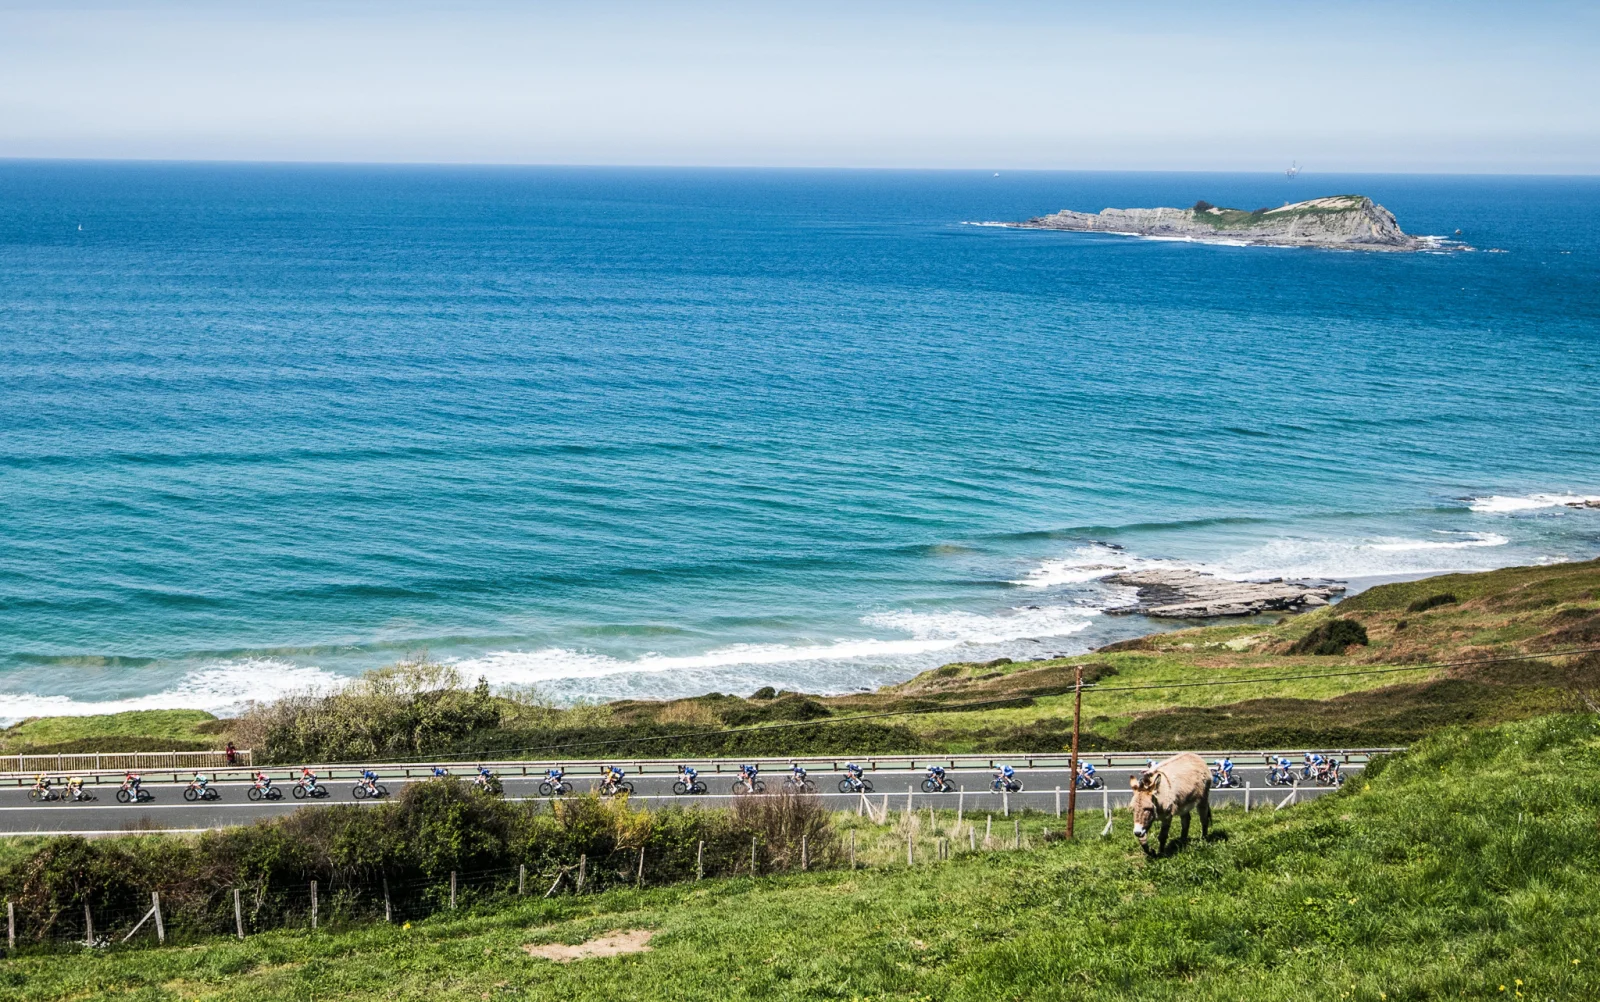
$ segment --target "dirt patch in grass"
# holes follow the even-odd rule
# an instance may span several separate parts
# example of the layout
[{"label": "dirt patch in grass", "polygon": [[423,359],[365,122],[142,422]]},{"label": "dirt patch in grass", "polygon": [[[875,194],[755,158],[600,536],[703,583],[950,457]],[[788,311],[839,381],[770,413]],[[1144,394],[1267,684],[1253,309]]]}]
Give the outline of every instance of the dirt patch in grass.
[{"label": "dirt patch in grass", "polygon": [[521,948],[531,956],[544,958],[560,964],[593,957],[610,957],[625,954],[645,952],[650,950],[649,942],[655,934],[655,930],[628,930],[589,940],[577,945],[555,943],[545,944],[526,944]]}]

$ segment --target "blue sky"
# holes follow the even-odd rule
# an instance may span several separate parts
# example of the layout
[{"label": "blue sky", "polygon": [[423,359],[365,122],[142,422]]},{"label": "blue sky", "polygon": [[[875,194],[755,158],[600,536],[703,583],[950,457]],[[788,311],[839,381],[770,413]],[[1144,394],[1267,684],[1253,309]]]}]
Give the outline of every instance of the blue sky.
[{"label": "blue sky", "polygon": [[440,162],[1135,169],[1281,169],[1294,159],[1316,171],[1600,172],[1600,4],[1355,3],[1109,4],[1037,3],[428,3],[0,2],[0,156]]}]

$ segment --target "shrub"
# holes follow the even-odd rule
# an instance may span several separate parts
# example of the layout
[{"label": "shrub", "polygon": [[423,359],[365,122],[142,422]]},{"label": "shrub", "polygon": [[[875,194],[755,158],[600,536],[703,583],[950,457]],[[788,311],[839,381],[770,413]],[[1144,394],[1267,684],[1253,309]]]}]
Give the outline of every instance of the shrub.
[{"label": "shrub", "polygon": [[1458,603],[1458,598],[1452,593],[1441,593],[1411,602],[1406,608],[1407,612],[1416,613],[1426,611],[1444,605]]},{"label": "shrub", "polygon": [[1193,212],[1205,212],[1215,207],[1210,203],[1203,200],[1197,200],[1193,207]]},{"label": "shrub", "polygon": [[1288,654],[1335,655],[1343,654],[1347,648],[1353,645],[1366,646],[1370,641],[1363,625],[1352,619],[1333,619],[1320,625],[1295,642],[1288,650]]}]

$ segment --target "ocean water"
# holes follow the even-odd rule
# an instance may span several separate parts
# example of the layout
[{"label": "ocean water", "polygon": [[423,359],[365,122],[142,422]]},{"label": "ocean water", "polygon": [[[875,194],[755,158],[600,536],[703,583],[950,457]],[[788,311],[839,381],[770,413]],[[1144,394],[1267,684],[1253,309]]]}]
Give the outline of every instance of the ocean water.
[{"label": "ocean water", "polygon": [[[1154,627],[1101,612],[1124,597],[1095,580],[1104,565],[1185,564],[1236,577],[1317,576],[1353,581],[1600,555],[1600,513],[1559,503],[1600,492],[1600,179],[1279,175],[475,168],[0,162],[0,717],[188,705],[222,712],[424,652],[498,685],[535,685],[560,698],[791,688],[835,692],[882,684],[944,661],[1075,652]],[[1229,247],[966,226],[1065,209],[1210,202],[1248,208],[1346,191],[1373,195],[1412,233],[1455,234],[1479,253],[1395,255]]]}]

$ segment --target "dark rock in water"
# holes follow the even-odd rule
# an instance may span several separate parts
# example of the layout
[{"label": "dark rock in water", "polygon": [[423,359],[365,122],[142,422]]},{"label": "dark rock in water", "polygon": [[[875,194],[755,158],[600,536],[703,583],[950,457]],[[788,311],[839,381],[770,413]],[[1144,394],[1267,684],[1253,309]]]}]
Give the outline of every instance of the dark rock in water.
[{"label": "dark rock in water", "polygon": [[1112,614],[1137,614],[1165,618],[1204,618],[1252,615],[1268,611],[1301,612],[1328,605],[1332,598],[1346,589],[1342,583],[1274,580],[1265,582],[1235,581],[1193,570],[1156,569],[1118,572],[1101,579],[1105,582],[1137,588],[1136,604],[1105,610]]}]

